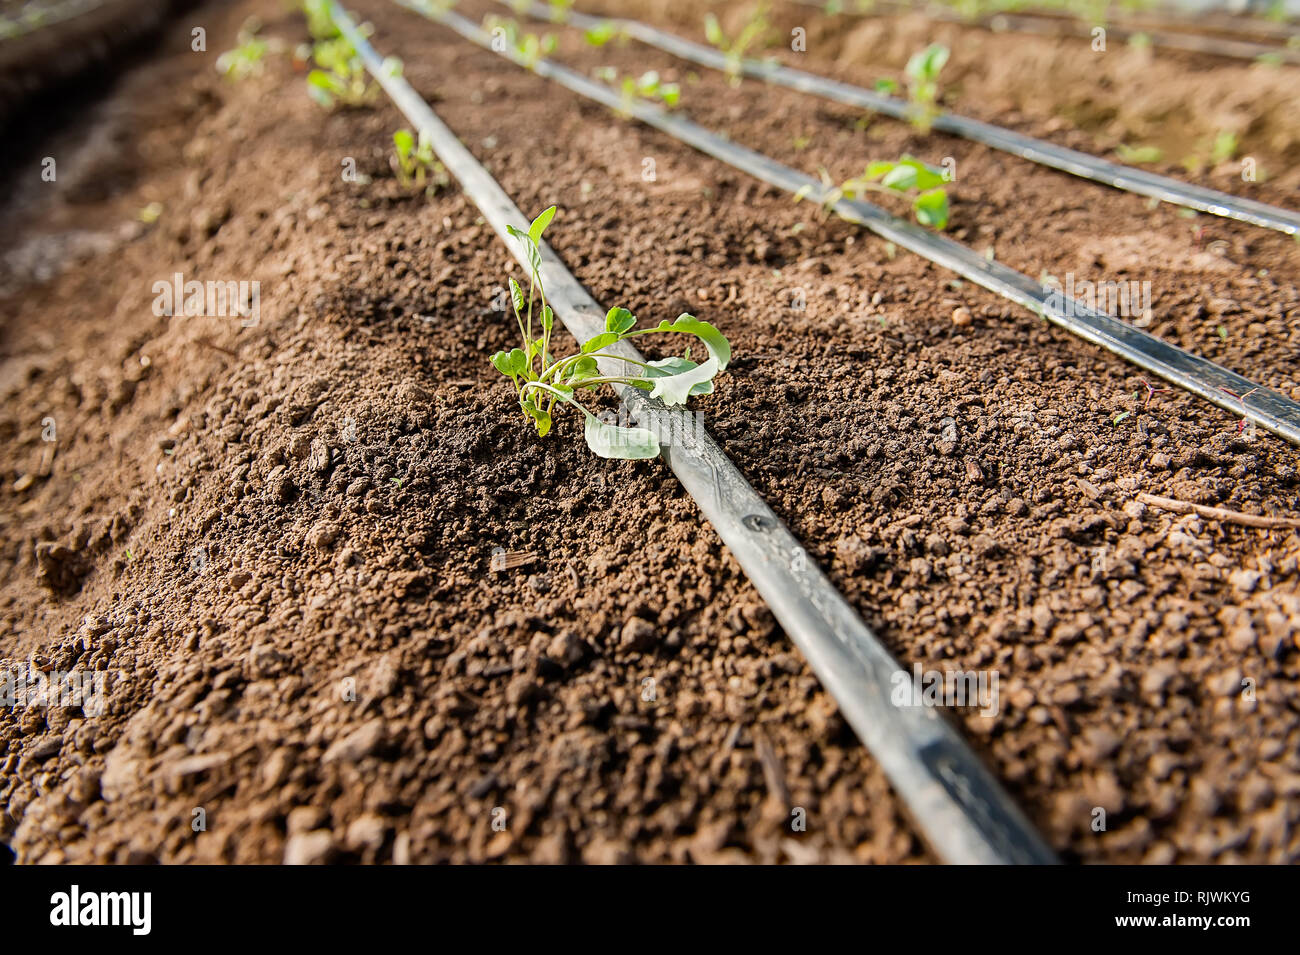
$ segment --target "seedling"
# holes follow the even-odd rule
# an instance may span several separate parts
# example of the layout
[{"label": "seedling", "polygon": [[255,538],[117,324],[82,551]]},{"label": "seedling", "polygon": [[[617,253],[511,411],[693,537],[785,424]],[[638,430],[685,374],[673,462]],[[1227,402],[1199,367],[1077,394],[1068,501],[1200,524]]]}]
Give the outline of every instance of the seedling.
[{"label": "seedling", "polygon": [[[485,18],[485,25],[493,34],[493,49],[499,52],[512,52],[516,60],[526,69],[534,70],[541,59],[554,51],[557,45],[556,38],[551,34],[538,35],[530,32],[521,32],[519,25],[514,19],[504,19],[494,15]],[[503,37],[506,49],[498,49],[497,36]]]},{"label": "seedling", "polygon": [[1122,143],[1116,147],[1116,154],[1125,162],[1131,164],[1149,164],[1159,162],[1163,157],[1163,152],[1159,147],[1151,146],[1144,146],[1132,147]]},{"label": "seedling", "polygon": [[[316,41],[312,51],[313,59],[320,68],[312,70],[307,77],[308,90],[313,99],[326,109],[333,109],[337,103],[354,108],[369,105],[379,93],[378,85],[368,80],[365,68],[351,43],[345,37]],[[389,57],[384,63],[384,69],[391,75],[401,75],[402,61]]]},{"label": "seedling", "polygon": [[394,135],[395,154],[392,161],[399,183],[405,188],[426,189],[431,196],[439,187],[447,184],[448,178],[444,167],[435,159],[430,138],[425,130],[420,131],[418,138],[406,129],[400,129]]},{"label": "seedling", "polygon": [[619,28],[611,21],[603,21],[594,27],[584,31],[584,39],[587,44],[594,47],[602,47],[620,34]]},{"label": "seedling", "polygon": [[[941,95],[937,77],[950,57],[949,49],[939,44],[933,44],[909,57],[904,72],[908,90],[909,105],[908,116],[912,125],[923,133],[928,133],[935,119],[940,113],[936,105]],[[901,90],[900,83],[890,78],[879,78],[874,85],[875,91],[887,95],[897,95]]]},{"label": "seedling", "polygon": [[767,18],[767,2],[757,4],[746,24],[734,38],[727,38],[716,16],[710,12],[705,17],[705,31],[708,41],[724,55],[726,61],[724,69],[732,86],[739,85],[743,74],[743,68],[747,51],[762,42],[771,26]]},{"label": "seedling", "polygon": [[[1251,395],[1260,390],[1258,386],[1241,395],[1225,387],[1221,387],[1221,390],[1244,403]],[[1250,425],[1250,421],[1248,417],[1243,417],[1238,421],[1237,432],[1240,435]]]},{"label": "seedling", "polygon": [[1207,163],[1212,167],[1216,167],[1234,158],[1238,150],[1239,144],[1237,135],[1229,130],[1221,130],[1216,135],[1208,150],[1208,158],[1204,156],[1200,149],[1204,147],[1204,142],[1198,144],[1198,150],[1184,157],[1181,164],[1192,174],[1199,174]]},{"label": "seedling", "polygon": [[574,4],[574,0],[547,0],[548,4],[550,17],[553,22],[562,24],[568,21],[569,15]]},{"label": "seedling", "polygon": [[909,96],[909,120],[916,129],[923,133],[929,132],[934,120],[940,113],[937,104],[941,95],[937,78],[950,57],[950,49],[940,44],[932,44],[926,48],[912,55],[909,59],[904,70]]},{"label": "seedling", "polygon": [[256,35],[261,26],[255,18],[250,18],[241,28],[238,34],[238,46],[221,54],[217,59],[216,66],[217,71],[232,80],[242,80],[254,75],[259,75],[263,69],[263,60],[267,53],[272,51],[272,44]]},{"label": "seedling", "polygon": [[[862,175],[835,186],[823,169],[821,175],[825,188],[822,198],[823,208],[827,213],[840,198],[858,198],[867,192],[889,192],[913,195],[913,212],[919,224],[938,230],[946,229],[949,221],[949,208],[947,192],[943,185],[948,181],[943,170],[929,165],[906,154],[896,162],[874,161],[867,165]],[[795,194],[795,202],[803,199],[813,191],[812,186],[804,186]]]},{"label": "seedling", "polygon": [[1169,389],[1166,387],[1156,388],[1144,379],[1140,379],[1142,385],[1146,388],[1147,392],[1142,403],[1143,407],[1147,406],[1156,394],[1167,392]]},{"label": "seedling", "polygon": [[[558,359],[550,353],[554,316],[541,281],[540,238],[557,210],[553,205],[535,218],[526,231],[510,226],[507,232],[522,245],[529,263],[530,283],[527,295],[513,277],[508,280],[511,302],[524,347],[495,353],[490,359],[494,367],[512,381],[523,415],[532,422],[540,438],[551,430],[556,403],[573,404],[585,417],[584,435],[589,448],[599,457],[626,459],[650,458],[659,455],[660,443],[654,432],[643,428],[628,428],[606,423],[577,401],[574,394],[585,389],[595,390],[606,384],[623,384],[647,391],[669,407],[684,405],[689,396],[712,393],[714,376],[729,364],[730,342],[713,326],[683,312],[672,324],[664,320],[658,327],[635,330],[636,318],[627,308],[614,307],[606,314],[605,331],[588,340],[577,353]],[[619,342],[635,336],[655,332],[683,333],[699,337],[709,358],[698,364],[687,355],[646,362],[631,359],[610,351]],[[598,366],[598,358],[620,361],[630,370],[625,374],[605,374]],[[534,337],[534,317],[540,327],[540,337]]]},{"label": "seedling", "polygon": [[308,31],[313,38],[318,41],[332,39],[339,35],[339,31],[333,19],[330,4],[323,0],[303,0],[303,11],[306,18]]},{"label": "seedling", "polygon": [[1238,147],[1238,137],[1232,131],[1224,130],[1217,134],[1210,154],[1211,164],[1218,165],[1235,157]]},{"label": "seedling", "polygon": [[601,80],[612,85],[618,84],[620,89],[621,106],[620,113],[624,116],[630,116],[632,106],[638,97],[652,101],[661,101],[670,109],[675,108],[680,98],[680,87],[674,83],[662,83],[657,71],[648,71],[639,78],[624,77],[619,85],[617,70],[613,67],[605,67],[598,70],[596,74]]}]

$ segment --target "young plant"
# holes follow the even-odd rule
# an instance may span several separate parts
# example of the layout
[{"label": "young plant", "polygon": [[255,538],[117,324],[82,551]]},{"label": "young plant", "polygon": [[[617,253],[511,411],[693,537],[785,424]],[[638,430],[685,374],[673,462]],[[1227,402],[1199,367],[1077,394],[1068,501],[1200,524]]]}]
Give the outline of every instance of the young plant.
[{"label": "young plant", "polygon": [[[319,69],[312,69],[307,78],[308,90],[313,99],[324,108],[332,110],[337,103],[354,108],[368,105],[377,97],[379,86],[369,80],[365,68],[351,43],[344,36],[332,39],[318,41],[313,45],[312,55]],[[400,75],[402,68],[401,61],[394,58],[387,58],[383,68],[392,75]]]},{"label": "young plant", "polygon": [[928,134],[935,118],[940,114],[937,104],[941,95],[938,78],[950,55],[949,49],[941,44],[932,44],[926,48],[912,55],[905,66],[904,73],[908,89],[909,105],[909,120],[920,132]]},{"label": "young plant", "polygon": [[[632,106],[638,97],[653,101],[662,101],[669,109],[676,108],[680,98],[680,87],[674,83],[661,83],[658,72],[653,70],[645,72],[640,78],[624,77],[619,85],[621,104],[620,114],[630,116]],[[598,70],[596,74],[601,80],[612,85],[618,83],[618,71],[613,67],[605,67]]]},{"label": "young plant", "polygon": [[[620,427],[603,421],[574,398],[579,391],[596,390],[607,384],[624,384],[646,391],[669,407],[684,405],[689,396],[712,393],[714,376],[729,364],[730,342],[713,326],[683,312],[672,324],[664,321],[656,328],[635,329],[636,317],[625,308],[613,307],[607,313],[604,332],[589,339],[575,354],[558,358],[551,353],[554,316],[541,281],[540,238],[556,212],[554,205],[535,218],[526,231],[509,226],[509,234],[522,245],[529,263],[530,282],[527,295],[513,277],[509,278],[510,299],[524,347],[495,353],[490,363],[512,381],[521,410],[542,438],[550,431],[556,403],[573,404],[585,417],[585,441],[596,455],[607,458],[632,459],[656,457],[660,451],[659,439],[650,429]],[[622,340],[653,332],[689,334],[698,337],[709,357],[700,364],[691,360],[688,354],[645,363],[610,351]],[[608,374],[598,367],[599,358],[623,363],[624,373]]]},{"label": "young plant", "polygon": [[263,69],[263,60],[267,53],[272,51],[272,44],[256,35],[261,26],[256,19],[251,18],[241,27],[237,36],[238,46],[221,54],[217,59],[216,66],[217,71],[232,80],[242,80],[254,75],[259,75]]},{"label": "young plant", "polygon": [[339,31],[333,19],[329,3],[324,0],[303,0],[303,10],[307,23],[308,30],[313,39],[319,41],[332,39],[339,35]]},{"label": "young plant", "polygon": [[395,154],[392,161],[399,182],[405,189],[414,186],[417,190],[426,189],[431,196],[439,187],[447,184],[448,178],[444,167],[435,159],[431,141],[425,129],[420,131],[418,138],[406,129],[400,129],[394,135]]},{"label": "young plant", "polygon": [[493,15],[485,18],[485,25],[492,34],[491,47],[495,52],[513,52],[515,58],[525,69],[534,70],[541,59],[554,51],[557,45],[556,38],[551,34],[538,35],[530,32],[521,32],[519,25],[514,19],[506,19]]},{"label": "young plant", "polygon": [[1199,174],[1208,164],[1212,169],[1234,158],[1239,148],[1238,136],[1230,130],[1220,130],[1208,147],[1208,156],[1201,151],[1205,148],[1205,141],[1198,142],[1198,150],[1182,158],[1181,164],[1192,174]]},{"label": "young plant", "polygon": [[705,31],[708,41],[724,55],[726,62],[725,71],[732,86],[739,85],[743,74],[743,68],[747,51],[762,42],[770,28],[770,23],[767,18],[767,2],[761,2],[755,8],[746,24],[734,38],[727,38],[716,16],[710,12],[705,17]]},{"label": "young plant", "polygon": [[1134,147],[1121,143],[1116,147],[1116,153],[1125,163],[1134,164],[1148,164],[1160,162],[1163,157],[1163,151],[1157,146],[1140,146]]},{"label": "young plant", "polygon": [[[861,175],[835,186],[823,169],[821,175],[826,188],[821,201],[826,212],[841,198],[858,198],[867,192],[899,193],[913,196],[913,212],[918,224],[941,231],[947,227],[950,213],[947,192],[944,186],[948,181],[944,171],[905,154],[897,162],[875,161],[868,164]],[[806,185],[796,193],[795,201],[805,198],[813,188]]]},{"label": "young plant", "polygon": [[590,29],[584,31],[584,39],[587,44],[594,47],[602,47],[620,34],[619,28],[611,21],[605,20]]}]

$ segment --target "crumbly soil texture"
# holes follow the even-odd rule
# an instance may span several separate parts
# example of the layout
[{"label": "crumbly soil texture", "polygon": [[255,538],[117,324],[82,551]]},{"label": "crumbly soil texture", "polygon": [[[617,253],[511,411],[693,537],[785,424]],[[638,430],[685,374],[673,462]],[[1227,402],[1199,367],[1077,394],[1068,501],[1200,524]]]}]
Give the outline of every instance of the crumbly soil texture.
[{"label": "crumbly soil texture", "polygon": [[[104,90],[79,126],[25,147],[58,163],[52,183],[35,160],[7,208],[0,255],[0,657],[20,698],[0,711],[0,842],[19,862],[934,862],[884,775],[663,462],[594,459],[572,414],[539,440],[486,357],[516,344],[501,292],[518,267],[453,181],[428,195],[398,185],[388,159],[401,116],[382,97],[366,108],[324,111],[306,95],[302,18],[275,0],[240,0],[179,15],[151,57]],[[906,668],[996,677],[995,705],[953,707],[948,715],[1064,860],[1087,862],[1300,862],[1300,535],[1159,510],[1142,493],[1259,515],[1297,515],[1300,452],[1201,401],[1169,389],[996,296],[563,90],[382,0],[356,0],[374,39],[529,215],[559,205],[547,237],[601,304],[628,306],[645,324],[689,311],[723,329],[737,356],[711,395],[694,400],[712,433]],[[687,115],[798,168],[847,177],[873,158],[955,159],[951,234],[1030,274],[1151,283],[1151,331],[1300,399],[1300,248],[1288,237],[1115,192],[965,142],[689,66],[630,43],[590,49],[575,32],[554,26],[559,61],[678,81]],[[1243,183],[1238,159],[1175,175],[1294,208],[1298,72],[1120,48],[1100,60],[1079,40],[999,35],[907,17],[850,21],[777,2],[779,30],[808,29],[798,66],[870,85],[931,38],[954,48],[948,107],[1101,154],[1149,134],[1198,140],[1229,124],[1269,176]],[[179,273],[185,281],[259,282],[257,309],[218,317],[159,314],[158,299]],[[278,45],[257,76],[228,82],[213,67],[250,15]],[[698,37],[698,4],[638,3],[617,8]],[[728,31],[744,20],[748,4],[717,5]],[[477,0],[462,5],[473,18],[503,8]]]}]

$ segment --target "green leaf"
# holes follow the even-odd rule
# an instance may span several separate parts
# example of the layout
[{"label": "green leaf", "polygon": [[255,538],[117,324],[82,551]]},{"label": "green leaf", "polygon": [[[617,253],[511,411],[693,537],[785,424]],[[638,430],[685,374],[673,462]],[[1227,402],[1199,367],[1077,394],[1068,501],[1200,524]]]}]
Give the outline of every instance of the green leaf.
[{"label": "green leaf", "polygon": [[603,21],[595,27],[584,32],[584,37],[587,43],[594,46],[602,46],[615,36],[616,29],[613,23],[609,21]]},{"label": "green leaf", "polygon": [[[644,384],[639,381],[633,383],[650,391],[655,387],[652,380],[681,374],[697,368],[697,363],[675,355],[665,359],[650,362],[648,367],[643,370],[642,377],[649,380]],[[698,395],[711,394],[714,390],[713,380],[695,383],[690,389],[689,394],[693,396]]]},{"label": "green leaf", "polygon": [[949,59],[950,53],[948,48],[940,44],[932,44],[926,48],[912,55],[905,68],[905,74],[910,78],[916,81],[930,81],[935,78]]},{"label": "green leaf", "polygon": [[654,330],[660,332],[680,332],[694,335],[700,338],[711,355],[717,362],[718,370],[725,369],[730,360],[731,351],[728,340],[713,325],[699,320],[688,313],[683,313],[671,325],[665,320]]},{"label": "green leaf", "polygon": [[544,331],[550,332],[553,327],[554,315],[550,305],[545,305],[542,311],[542,323]]},{"label": "green leaf", "polygon": [[689,362],[691,368],[661,377],[656,379],[651,394],[651,398],[658,398],[667,406],[684,405],[697,386],[703,383],[711,383],[712,379],[720,370],[717,358],[711,357],[705,362],[697,366]]},{"label": "green leaf", "polygon": [[537,216],[530,225],[528,232],[528,238],[534,243],[540,243],[541,236],[555,215],[557,207],[553,205]]},{"label": "green leaf", "polygon": [[579,383],[583,379],[599,375],[599,369],[596,360],[588,356],[584,356],[573,363],[568,370],[568,381],[572,383]]},{"label": "green leaf", "polygon": [[526,307],[526,302],[522,288],[514,278],[510,277],[508,280],[513,304],[516,312],[522,314]]},{"label": "green leaf", "polygon": [[1145,164],[1159,162],[1163,157],[1163,152],[1159,147],[1149,146],[1132,147],[1121,143],[1116,148],[1117,153],[1124,162],[1135,164]]},{"label": "green leaf", "polygon": [[636,323],[636,318],[628,309],[620,307],[613,307],[607,313],[605,323],[606,331],[615,333],[620,335],[632,329]]},{"label": "green leaf", "polygon": [[914,210],[918,223],[939,230],[945,229],[949,220],[949,209],[946,190],[941,189],[935,189],[918,196],[914,203]]},{"label": "green leaf", "polygon": [[511,225],[507,225],[508,234],[517,239],[524,248],[529,262],[530,268],[534,276],[539,277],[541,260],[539,249],[535,240],[528,234]]},{"label": "green leaf", "polygon": [[875,81],[874,88],[876,92],[889,95],[896,94],[899,90],[899,85],[895,80],[887,78],[882,78]]},{"label": "green leaf", "polygon": [[540,437],[545,437],[549,432],[552,426],[552,418],[550,414],[544,410],[539,408],[534,416],[537,432]]},{"label": "green leaf", "polygon": [[707,13],[705,20],[705,32],[708,40],[713,46],[722,47],[725,42],[725,38],[719,22],[716,16],[712,13]]},{"label": "green leaf", "polygon": [[659,440],[651,431],[639,428],[625,428],[603,422],[594,415],[587,413],[584,436],[589,447],[597,456],[612,459],[645,459],[657,457],[660,452]]},{"label": "green leaf", "polygon": [[909,155],[905,155],[900,159],[900,163],[908,166],[916,171],[915,187],[923,192],[942,185],[948,181],[945,177],[944,172],[941,168],[931,166]]},{"label": "green leaf", "polygon": [[499,351],[492,355],[490,361],[495,368],[504,375],[508,377],[513,377],[516,373],[513,366],[510,353]]},{"label": "green leaf", "polygon": [[616,332],[606,332],[594,336],[583,344],[581,348],[581,354],[587,355],[613,344],[620,340],[621,335]]},{"label": "green leaf", "polygon": [[510,365],[515,375],[521,375],[525,373],[529,366],[528,356],[521,348],[513,348],[509,354]]},{"label": "green leaf", "polygon": [[545,437],[551,428],[552,422],[550,414],[543,408],[533,401],[532,397],[524,396],[520,398],[520,404],[526,414],[533,419],[539,437]]},{"label": "green leaf", "polygon": [[873,180],[878,178],[893,170],[898,164],[894,162],[884,161],[873,161],[867,165],[864,174],[864,179]]},{"label": "green leaf", "polygon": [[897,191],[904,192],[916,185],[918,176],[917,170],[911,165],[899,163],[881,179],[881,185]]},{"label": "green leaf", "polygon": [[415,139],[412,133],[406,129],[399,129],[393,136],[395,146],[399,155],[405,157],[411,154],[415,145]]}]

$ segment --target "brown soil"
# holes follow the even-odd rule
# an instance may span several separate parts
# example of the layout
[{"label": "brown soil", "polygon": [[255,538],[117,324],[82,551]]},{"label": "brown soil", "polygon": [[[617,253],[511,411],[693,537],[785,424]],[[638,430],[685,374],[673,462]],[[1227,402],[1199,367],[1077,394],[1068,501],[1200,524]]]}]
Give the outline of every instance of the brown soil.
[{"label": "brown soil", "polygon": [[[593,460],[570,417],[543,441],[526,430],[486,355],[512,340],[492,301],[512,269],[506,252],[454,186],[429,199],[396,188],[385,155],[400,118],[388,104],[325,115],[286,55],[239,85],[220,80],[211,63],[251,12],[291,46],[306,37],[301,21],[270,0],[251,0],[182,17],[154,62],[131,75],[49,196],[10,227],[3,338],[1,653],[13,662],[115,673],[103,716],[63,707],[7,709],[0,718],[0,836],[23,861],[762,861],[930,859],[882,775],[664,466]],[[725,448],[904,663],[999,672],[1000,712],[957,714],[966,735],[1067,860],[1296,862],[1300,780],[1300,537],[1154,511],[1133,500],[1142,491],[1257,513],[1296,513],[1300,452],[1186,395],[1146,392],[1134,370],[990,295],[643,128],[628,124],[404,11],[364,0],[380,51],[403,57],[408,77],[529,214],[555,201],[554,246],[599,300],[655,321],[687,309],[723,328],[739,357],[700,406]],[[846,172],[878,151],[956,157],[955,234],[1028,272],[1151,280],[1157,332],[1299,397],[1300,260],[1291,239],[1206,217],[1193,219],[954,140],[924,141],[899,124],[873,123],[865,142],[847,113],[800,96],[698,76],[640,48],[590,52],[567,36],[558,57],[581,66],[676,70],[690,116],[799,166]],[[261,320],[154,317],[154,281],[185,278],[262,281]],[[1236,67],[1162,61],[1162,82],[1192,84]],[[191,25],[208,26],[209,54],[188,51]],[[339,169],[350,156],[371,183],[343,182]],[[1281,176],[1250,194],[1286,203]],[[55,249],[62,271],[20,268]],[[1057,41],[1016,38],[1031,59]],[[808,832],[789,831],[793,807],[807,810]],[[135,218],[152,201],[164,211],[151,227]],[[521,556],[493,570],[495,549]],[[1021,73],[1026,95],[1051,95]]]}]

